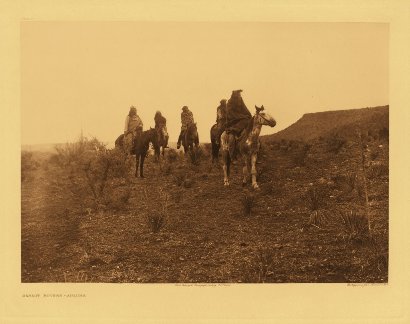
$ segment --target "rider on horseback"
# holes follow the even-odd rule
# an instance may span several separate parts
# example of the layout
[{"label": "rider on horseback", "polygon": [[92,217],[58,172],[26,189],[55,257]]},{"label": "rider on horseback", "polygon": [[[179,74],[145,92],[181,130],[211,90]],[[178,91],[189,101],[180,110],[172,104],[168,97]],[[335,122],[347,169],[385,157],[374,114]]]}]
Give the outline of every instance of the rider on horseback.
[{"label": "rider on horseback", "polygon": [[226,110],[226,124],[225,129],[227,133],[233,133],[237,138],[241,134],[242,130],[246,128],[248,124],[250,119],[252,119],[252,115],[246,106],[241,96],[242,90],[233,90],[232,93],[231,98],[228,100]]},{"label": "rider on horseback", "polygon": [[225,129],[227,120],[226,118],[227,116],[227,106],[226,104],[227,100],[223,98],[220,102],[220,104],[217,108],[217,112],[216,125],[217,125],[216,144],[219,145],[221,135]]},{"label": "rider on horseback", "polygon": [[168,138],[166,128],[166,119],[162,114],[160,111],[157,111],[154,117],[155,124],[155,128],[160,134],[163,138],[164,143],[164,147],[167,148],[168,146]]},{"label": "rider on horseback", "polygon": [[181,131],[178,140],[177,145],[177,149],[179,149],[180,148],[182,139],[188,127],[188,125],[194,123],[193,113],[189,110],[187,106],[183,106],[185,107],[182,107],[181,120]]},{"label": "rider on horseback", "polygon": [[141,136],[143,128],[143,124],[141,119],[140,118],[137,114],[137,109],[133,106],[131,106],[130,109],[129,113],[126,118],[124,132],[124,147],[126,151],[130,151],[132,147],[135,140]]}]

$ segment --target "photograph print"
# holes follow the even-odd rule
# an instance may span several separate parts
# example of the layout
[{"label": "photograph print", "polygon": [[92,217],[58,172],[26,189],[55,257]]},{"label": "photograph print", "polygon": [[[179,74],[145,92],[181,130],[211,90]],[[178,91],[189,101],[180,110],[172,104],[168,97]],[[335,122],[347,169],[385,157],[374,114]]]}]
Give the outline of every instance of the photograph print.
[{"label": "photograph print", "polygon": [[389,255],[389,25],[384,23],[181,22],[27,21],[21,22],[21,283],[388,283]]}]

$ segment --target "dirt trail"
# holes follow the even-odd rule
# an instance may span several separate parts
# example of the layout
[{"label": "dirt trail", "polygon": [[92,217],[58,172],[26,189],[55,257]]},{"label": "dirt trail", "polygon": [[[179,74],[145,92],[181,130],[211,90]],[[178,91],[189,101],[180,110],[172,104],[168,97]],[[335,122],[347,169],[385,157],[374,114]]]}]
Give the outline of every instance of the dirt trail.
[{"label": "dirt trail", "polygon": [[21,208],[21,237],[22,241],[21,245],[22,257],[22,282],[33,282],[40,281],[44,278],[38,274],[52,269],[53,263],[59,255],[59,244],[54,240],[53,231],[54,224],[49,219],[61,211],[55,196],[50,195],[49,187],[50,183],[48,178],[47,171],[42,168],[38,168],[31,173],[30,178],[23,182],[21,188],[22,193]]}]

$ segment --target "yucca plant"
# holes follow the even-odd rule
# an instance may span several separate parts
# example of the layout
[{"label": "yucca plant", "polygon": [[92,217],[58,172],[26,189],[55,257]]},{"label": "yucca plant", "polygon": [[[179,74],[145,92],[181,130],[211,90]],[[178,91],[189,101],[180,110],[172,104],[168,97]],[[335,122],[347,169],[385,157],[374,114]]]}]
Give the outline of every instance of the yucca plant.
[{"label": "yucca plant", "polygon": [[369,230],[368,225],[367,218],[361,214],[360,214],[355,211],[352,210],[348,211],[338,211],[340,217],[344,226],[345,231],[347,235],[348,240],[357,243],[363,243],[369,236]]},{"label": "yucca plant", "polygon": [[314,227],[320,228],[325,224],[327,220],[327,217],[322,211],[316,210],[310,214],[310,218],[308,224],[309,225],[316,226]]}]

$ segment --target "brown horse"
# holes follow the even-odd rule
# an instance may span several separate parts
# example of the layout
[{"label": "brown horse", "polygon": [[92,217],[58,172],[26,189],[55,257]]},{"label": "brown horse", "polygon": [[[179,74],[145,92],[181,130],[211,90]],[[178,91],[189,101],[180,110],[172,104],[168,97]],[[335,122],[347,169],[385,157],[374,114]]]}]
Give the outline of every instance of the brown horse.
[{"label": "brown horse", "polygon": [[[149,148],[149,144],[152,143],[155,151],[159,150],[158,141],[158,133],[156,129],[152,128],[148,130],[143,132],[138,136],[134,139],[131,151],[129,152],[125,152],[136,156],[136,167],[135,176],[138,177],[138,170],[140,170],[139,174],[141,178],[144,178],[143,171],[144,162]],[[116,139],[115,144],[116,148],[124,149],[123,138],[124,140],[124,133]]]},{"label": "brown horse", "polygon": [[273,128],[276,124],[276,120],[267,113],[263,112],[264,108],[263,106],[259,107],[255,106],[256,112],[254,116],[250,119],[246,128],[241,133],[237,140],[234,135],[230,133],[229,134],[224,131],[221,137],[222,150],[224,177],[224,185],[229,187],[229,179],[231,159],[235,156],[236,151],[238,151],[244,162],[243,173],[243,185],[247,185],[249,170],[252,177],[252,187],[255,189],[260,189],[256,181],[256,174],[257,176],[256,165],[257,155],[260,148],[259,134],[263,125],[267,125]]},{"label": "brown horse", "polygon": [[188,125],[182,140],[182,145],[184,148],[184,152],[192,154],[193,153],[195,148],[198,148],[199,142],[199,137],[196,123],[191,123]]},{"label": "brown horse", "polygon": [[[163,158],[165,153],[165,148],[169,146],[168,145],[169,135],[168,134],[166,125],[160,125],[162,126],[156,128],[156,130],[158,134],[158,145],[155,149],[155,155],[157,160],[159,161],[159,158],[162,153]],[[161,150],[162,147],[162,152]]]},{"label": "brown horse", "polygon": [[210,131],[210,135],[212,152],[212,163],[217,162],[219,159],[220,141],[221,140],[216,137],[219,135],[218,125],[216,124],[215,124],[211,127]]}]

